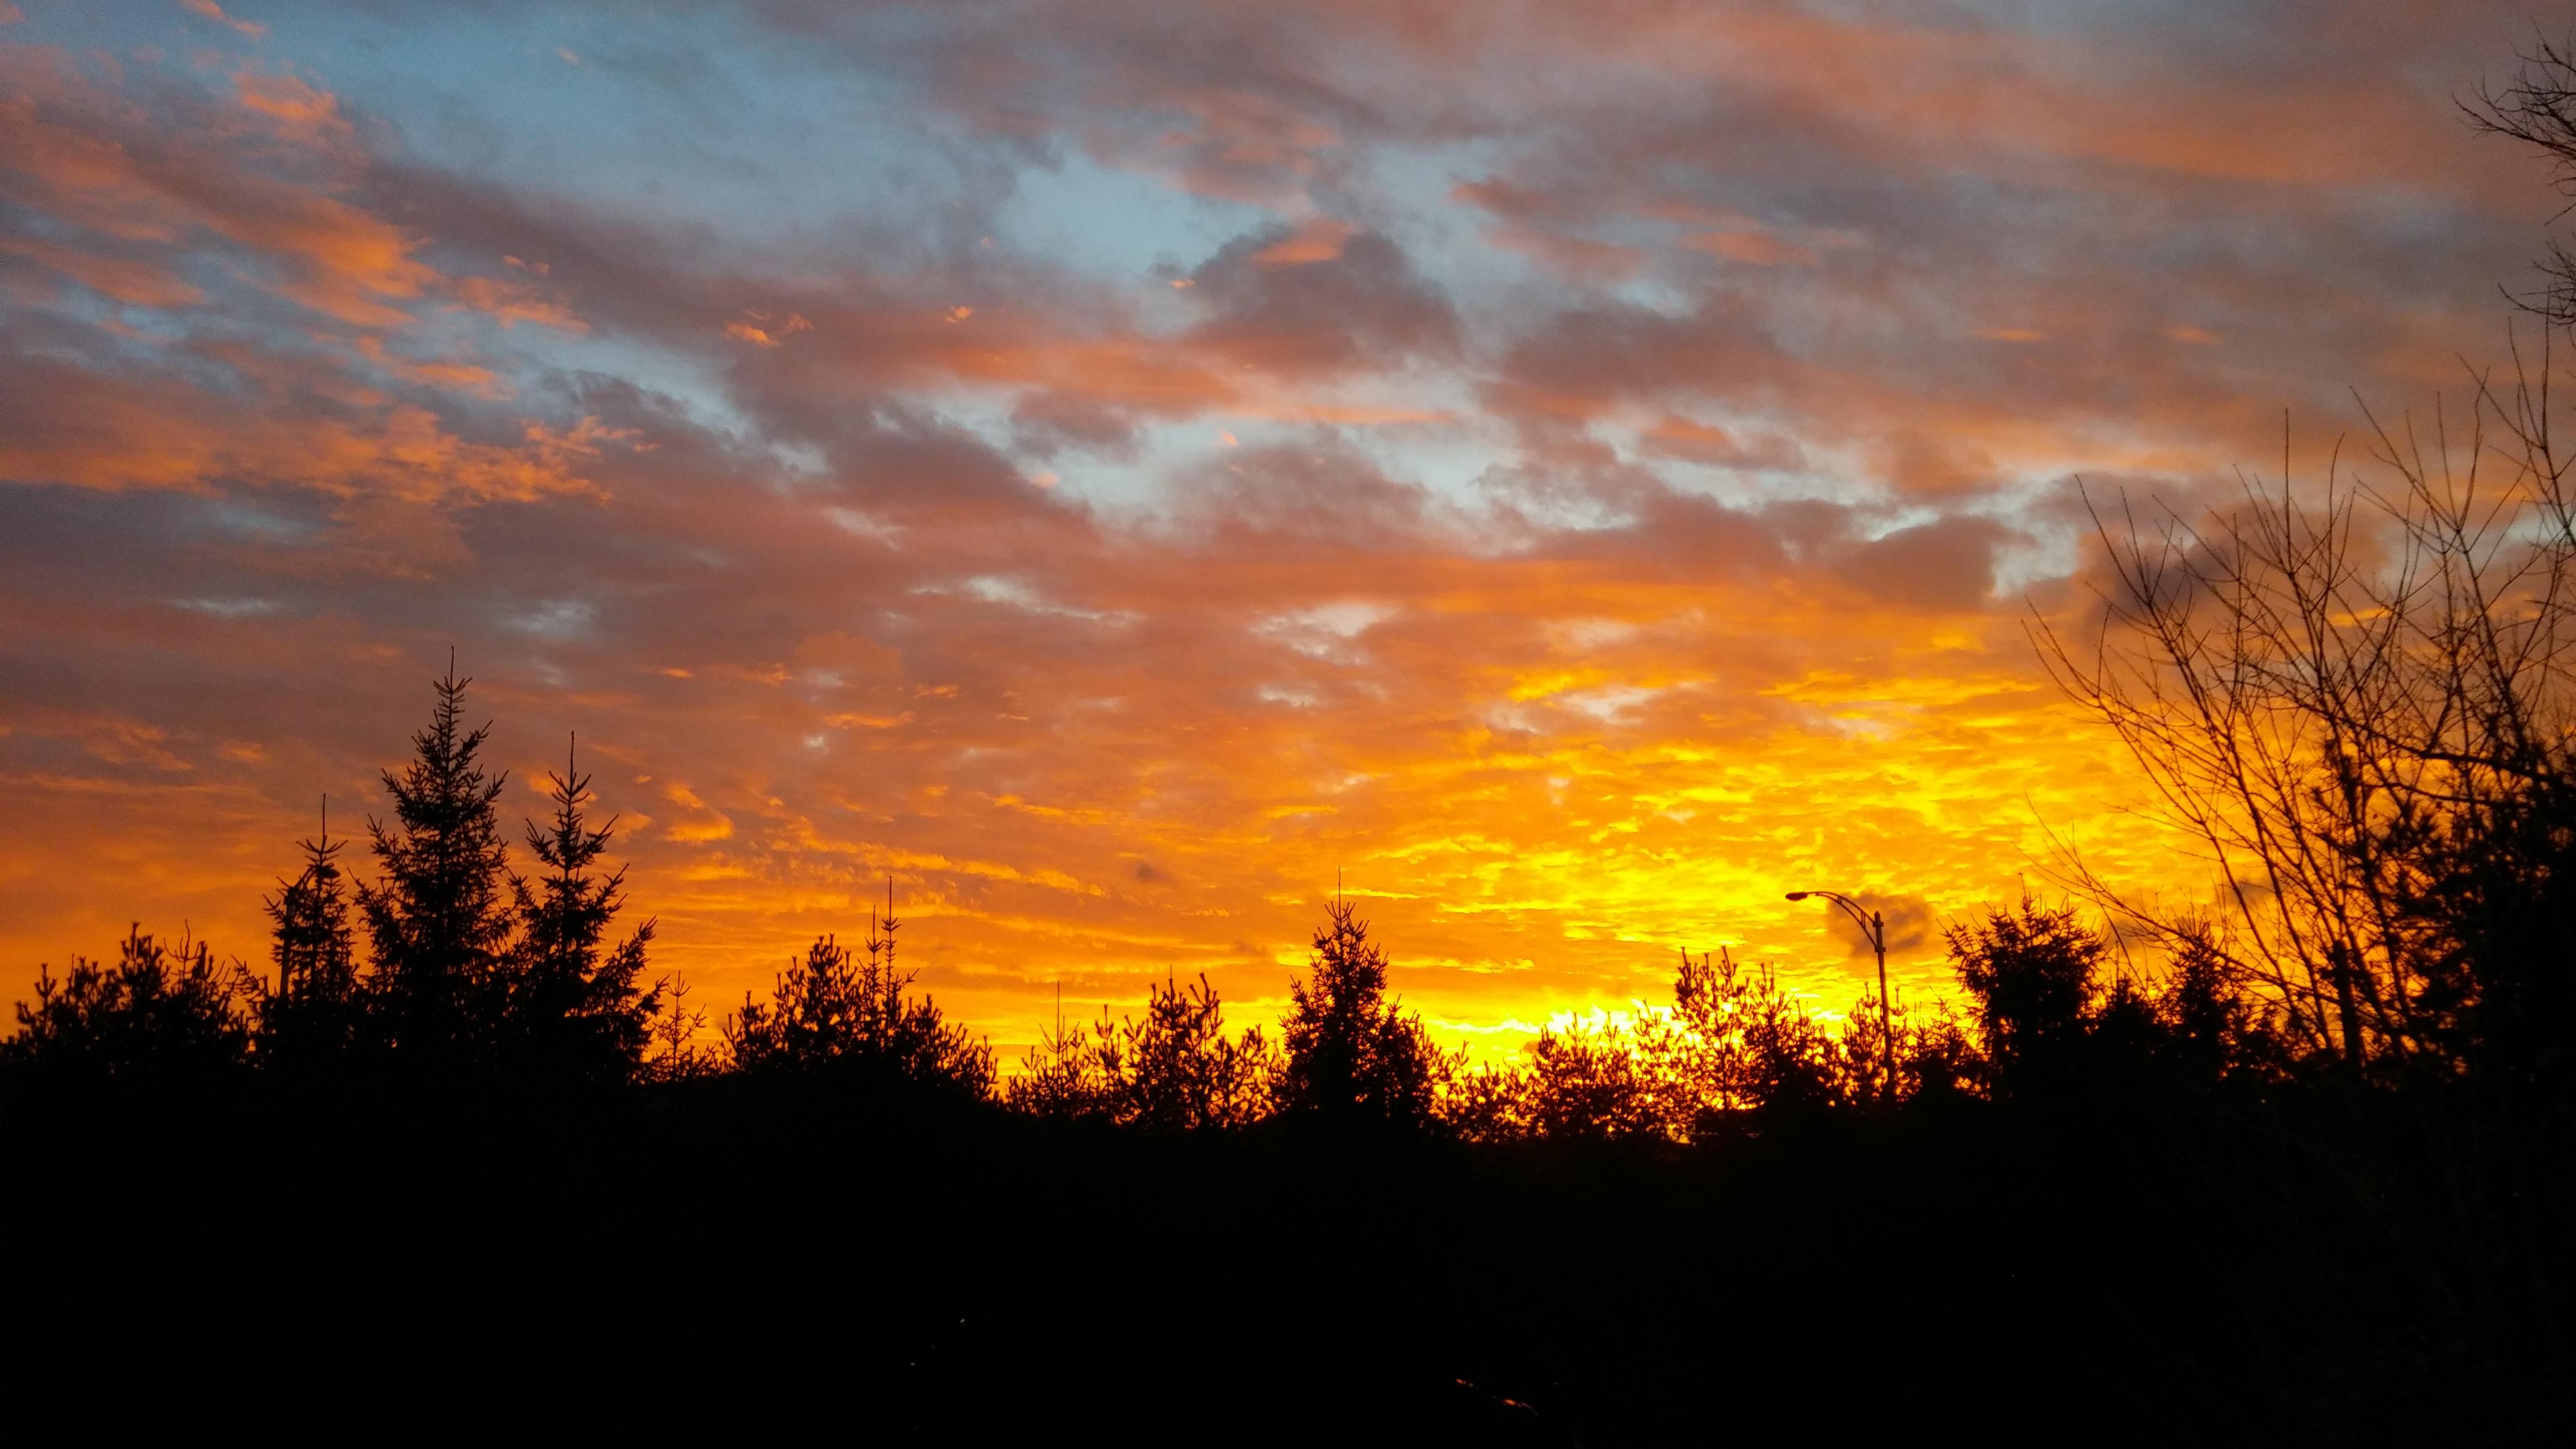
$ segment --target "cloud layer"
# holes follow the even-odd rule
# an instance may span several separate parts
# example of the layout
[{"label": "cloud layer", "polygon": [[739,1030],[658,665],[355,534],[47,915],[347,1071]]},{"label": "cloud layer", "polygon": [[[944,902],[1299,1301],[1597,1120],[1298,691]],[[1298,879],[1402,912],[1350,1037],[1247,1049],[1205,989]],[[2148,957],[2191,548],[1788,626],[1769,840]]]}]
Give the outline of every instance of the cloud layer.
[{"label": "cloud layer", "polygon": [[[720,1007],[816,932],[855,930],[890,876],[929,985],[1006,1045],[1053,1007],[1135,1000],[1145,977],[1200,971],[1261,1012],[1336,880],[1370,902],[1407,996],[1455,1039],[1505,1046],[1548,1016],[1657,994],[1677,946],[1770,954],[1826,1007],[1847,1004],[1865,964],[1786,888],[1866,891],[1918,925],[2015,890],[2060,836],[2122,879],[2192,888],[2155,836],[2116,812],[2132,782],[2045,688],[2020,620],[2081,605],[2086,554],[2072,480],[2190,499],[2279,448],[2285,408],[2302,462],[2374,403],[2421,406],[2502,339],[2496,284],[2519,274],[2551,203],[2523,158],[2470,136],[2450,108],[2524,33],[2508,5],[2289,2],[2217,19],[2194,6],[1432,4],[602,7],[598,9],[26,4],[0,35],[0,945],[12,972],[106,946],[131,915],[258,954],[257,896],[329,794],[336,829],[370,809],[451,645],[491,716],[520,811],[576,730],[673,964]],[[1916,991],[1940,983],[1928,924],[1895,966]]]}]

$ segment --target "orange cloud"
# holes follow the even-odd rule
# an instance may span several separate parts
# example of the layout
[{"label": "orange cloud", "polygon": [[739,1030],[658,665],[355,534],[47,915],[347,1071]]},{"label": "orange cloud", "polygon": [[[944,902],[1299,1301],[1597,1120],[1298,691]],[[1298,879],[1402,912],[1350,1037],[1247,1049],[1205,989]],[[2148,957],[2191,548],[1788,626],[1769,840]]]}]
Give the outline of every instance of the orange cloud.
[{"label": "orange cloud", "polygon": [[1818,260],[1816,253],[1805,247],[1787,242],[1772,234],[1756,229],[1698,233],[1689,239],[1689,245],[1730,260],[1764,267],[1788,264],[1813,266]]},{"label": "orange cloud", "polygon": [[181,0],[186,9],[201,17],[226,26],[254,40],[265,36],[267,27],[263,24],[230,17],[214,0]]},{"label": "orange cloud", "polygon": [[544,297],[530,287],[488,277],[468,276],[456,279],[448,289],[458,305],[492,317],[506,330],[518,321],[526,321],[572,333],[587,332],[587,325],[562,302]]},{"label": "orange cloud", "polygon": [[121,303],[144,307],[168,307],[193,305],[203,300],[203,291],[158,265],[30,238],[0,238],[0,254],[25,257]]},{"label": "orange cloud", "polygon": [[[0,193],[72,225],[129,241],[176,243],[198,230],[239,245],[276,269],[270,284],[277,293],[346,323],[376,327],[399,326],[409,319],[394,303],[420,295],[439,275],[412,257],[420,240],[371,214],[311,188],[254,170],[190,137],[151,137],[139,146],[110,138],[113,101],[50,57],[22,52],[0,57],[0,75],[13,89],[0,104]],[[329,98],[289,80],[243,85],[243,108],[312,131],[331,115]]]},{"label": "orange cloud", "polygon": [[[858,10],[797,32],[819,67],[902,77],[903,191],[863,173],[799,185],[797,127],[762,107],[549,115],[529,148],[603,157],[571,183],[513,149],[462,147],[400,87],[332,90],[329,52],[291,73],[0,50],[0,805],[0,957],[26,965],[174,919],[255,956],[259,900],[324,790],[355,819],[418,719],[423,675],[456,644],[522,785],[577,731],[600,771],[662,959],[726,1000],[809,934],[849,931],[895,876],[908,956],[951,1009],[1010,1047],[1052,1006],[1131,1005],[1144,979],[1204,969],[1249,1019],[1273,1009],[1334,879],[1369,901],[1403,994],[1452,1040],[1506,1052],[1538,1021],[1660,997],[1676,946],[1775,958],[1815,1006],[1841,1008],[1861,983],[1845,941],[1778,898],[1790,887],[1875,892],[1922,924],[2035,884],[2062,843],[2114,879],[2189,893],[2199,883],[2135,817],[2136,784],[2035,670],[2020,619],[2084,607],[2073,471],[2184,499],[2360,386],[2447,380],[2525,226],[2441,110],[2427,22],[2369,3],[2328,55],[2258,16],[2237,60],[2171,37],[1786,7],[1611,4],[1517,15],[1446,3],[1137,9],[1040,2],[1003,27]],[[702,143],[654,155],[645,192],[618,146],[664,123]],[[1909,995],[1944,989],[1928,934],[1891,964]],[[799,21],[794,1],[711,26]]]}]

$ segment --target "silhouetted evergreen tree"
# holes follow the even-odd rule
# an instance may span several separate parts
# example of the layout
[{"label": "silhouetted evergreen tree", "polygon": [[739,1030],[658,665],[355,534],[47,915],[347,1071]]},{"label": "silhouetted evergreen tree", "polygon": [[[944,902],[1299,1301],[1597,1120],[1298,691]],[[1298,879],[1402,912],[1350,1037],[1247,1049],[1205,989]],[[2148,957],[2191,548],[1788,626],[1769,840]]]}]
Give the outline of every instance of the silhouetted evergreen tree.
[{"label": "silhouetted evergreen tree", "polygon": [[890,913],[874,922],[864,964],[832,937],[820,938],[775,981],[771,1001],[761,1004],[747,994],[743,1008],[722,1030],[738,1070],[762,1074],[803,1074],[885,1085],[906,1084],[958,1091],[979,1098],[989,1094],[995,1077],[991,1049],[961,1026],[950,1025],[929,995],[910,996],[904,991],[914,978],[895,969],[892,945],[897,922]]},{"label": "silhouetted evergreen tree", "polygon": [[1173,1129],[1246,1127],[1260,1118],[1268,1105],[1275,1055],[1256,1026],[1231,1039],[1225,1034],[1221,998],[1203,975],[1193,984],[1164,983],[1150,988],[1144,1016],[1110,1024],[1105,1011],[1094,1029],[1097,1039],[1092,1066],[1084,1078],[1095,1083],[1108,1112],[1121,1124]]},{"label": "silhouetted evergreen tree", "polygon": [[1103,1043],[1092,1031],[1063,1021],[1060,998],[1053,1028],[1041,1028],[1039,1040],[1022,1055],[1019,1071],[1005,1083],[1005,1101],[1016,1110],[1042,1117],[1069,1119],[1111,1111],[1109,1084],[1102,1068],[1098,1047]]},{"label": "silhouetted evergreen tree", "polygon": [[1281,1023],[1284,1057],[1276,1087],[1282,1111],[1329,1122],[1366,1122],[1419,1125],[1431,1122],[1441,1083],[1457,1065],[1429,1039],[1417,1014],[1406,1013],[1386,997],[1387,958],[1367,937],[1367,924],[1347,902],[1337,899],[1328,906],[1328,922],[1314,934],[1309,976],[1291,981],[1292,1007]]},{"label": "silhouetted evergreen tree", "polygon": [[1969,1095],[1980,1076],[1981,1059],[1959,1016],[1944,1000],[1927,1012],[1914,1012],[1901,1005],[1897,1009],[1900,1082],[1908,1100],[1918,1102],[1959,1100]]},{"label": "silhouetted evergreen tree", "polygon": [[76,956],[60,980],[41,966],[32,1001],[15,1005],[18,1032],[0,1045],[0,1063],[53,1076],[95,1076],[130,1082],[198,1079],[245,1067],[250,1044],[250,1008],[258,983],[236,962],[217,963],[204,943],[168,948],[136,927],[121,945],[119,961],[109,966]]},{"label": "silhouetted evergreen tree", "polygon": [[1652,1074],[1632,1048],[1629,1035],[1614,1028],[1588,1029],[1578,1024],[1563,1031],[1547,1029],[1528,1047],[1524,1120],[1536,1135],[1552,1138],[1613,1138],[1666,1135],[1670,1125],[1657,1100]]},{"label": "silhouetted evergreen tree", "polygon": [[392,827],[370,818],[371,846],[382,875],[358,894],[374,946],[370,1026],[385,1043],[408,1055],[456,1058],[482,1050],[507,1000],[494,971],[514,924],[506,887],[508,859],[493,805],[506,784],[506,773],[487,775],[476,762],[490,725],[468,731],[461,727],[461,702],[470,680],[457,680],[452,667],[435,685],[437,700],[430,725],[413,736],[415,758],[401,773],[382,776],[396,813]]},{"label": "silhouetted evergreen tree", "polygon": [[[1672,1008],[1640,1007],[1633,1019],[1546,1028],[1525,1049],[1524,1063],[1454,1073],[1442,1088],[1438,1111],[1451,1128],[1472,1142],[1527,1136],[1600,1139],[1650,1136],[1685,1142],[1722,1131],[1730,1120],[1752,1113],[1784,1114],[1850,1106],[1876,1094],[1879,1025],[1875,999],[1864,994],[1838,1037],[1782,988],[1768,967],[1744,971],[1722,950],[1694,956],[1684,951]],[[1920,1022],[1903,1006],[1894,1012],[1899,1062],[1928,1061],[1933,1072],[1968,1055],[1956,1023],[1944,1010]]]},{"label": "silhouetted evergreen tree", "polygon": [[662,987],[640,984],[655,922],[648,920],[615,947],[603,949],[606,932],[623,902],[624,869],[601,875],[592,868],[613,835],[614,822],[592,829],[581,808],[589,797],[589,777],[579,773],[568,749],[566,773],[548,775],[555,814],[546,828],[528,822],[526,836],[530,850],[546,869],[534,882],[512,875],[510,883],[518,929],[513,947],[501,960],[508,1055],[516,1069],[594,1082],[625,1080],[641,1060]]},{"label": "silhouetted evergreen tree", "polygon": [[2072,905],[2049,909],[2027,895],[2014,910],[1989,910],[1983,921],[1953,925],[1944,931],[1949,955],[1963,987],[1975,998],[1993,1091],[2008,1097],[2058,1083],[2072,1070],[2085,1035],[2095,992],[2094,976],[2108,949],[2103,937],[2082,923]]},{"label": "silhouetted evergreen tree", "polygon": [[725,1065],[723,1056],[704,1040],[707,1012],[691,1008],[684,1002],[691,988],[684,975],[675,973],[664,986],[661,1001],[648,1029],[650,1044],[641,1068],[645,1079],[660,1082],[693,1080],[716,1075]]},{"label": "silhouetted evergreen tree", "polygon": [[359,980],[344,875],[336,860],[345,843],[329,839],[326,818],[321,835],[299,843],[305,854],[304,869],[291,881],[281,880],[276,894],[262,903],[272,922],[272,958],[276,973],[273,987],[260,1004],[260,1052],[269,1065],[296,1065],[341,1056],[353,1045],[360,1022]]}]

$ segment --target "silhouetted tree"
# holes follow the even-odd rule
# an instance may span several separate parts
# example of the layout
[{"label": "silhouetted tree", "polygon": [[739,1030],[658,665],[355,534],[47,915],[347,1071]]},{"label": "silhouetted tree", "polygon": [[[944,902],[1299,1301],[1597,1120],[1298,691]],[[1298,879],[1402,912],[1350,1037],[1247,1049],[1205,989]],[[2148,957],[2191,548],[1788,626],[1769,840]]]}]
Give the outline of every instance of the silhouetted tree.
[{"label": "silhouetted tree", "polygon": [[1665,1113],[1659,1112],[1651,1076],[1643,1070],[1626,1034],[1613,1027],[1595,1029],[1576,1024],[1563,1031],[1545,1029],[1527,1049],[1525,1121],[1538,1136],[1554,1138],[1616,1138],[1665,1134],[1670,1129]]},{"label": "silhouetted tree", "polygon": [[[2482,84],[2475,101],[2462,104],[2473,124],[2486,131],[2519,140],[2535,148],[2554,163],[2556,188],[2576,211],[2576,30],[2554,42],[2544,34],[2536,37],[2533,47],[2519,56],[2521,65],[2512,82],[2501,89]],[[2538,265],[2546,279],[2540,292],[2516,300],[2554,325],[2576,327],[2576,240],[2560,239],[2552,242],[2550,256]]]},{"label": "silhouetted tree", "polygon": [[1910,1102],[1954,1101],[1969,1095],[1980,1080],[1981,1059],[1960,1018],[1946,1001],[1937,1001],[1929,1011],[1916,1012],[1901,1004],[1895,1009],[1899,1040],[1897,1048],[1902,1089]]},{"label": "silhouetted tree", "polygon": [[582,814],[591,779],[578,772],[569,748],[566,772],[547,776],[556,813],[546,828],[528,822],[526,842],[545,870],[533,883],[514,875],[510,882],[518,928],[514,946],[500,959],[509,1050],[521,1069],[594,1081],[623,1080],[643,1058],[651,1018],[660,1006],[661,986],[640,983],[655,923],[649,919],[615,947],[603,949],[606,932],[623,902],[624,869],[601,875],[592,868],[613,835],[614,820],[592,829]]},{"label": "silhouetted tree", "polygon": [[[1683,951],[1671,1008],[1639,1006],[1632,1018],[1549,1027],[1527,1046],[1522,1064],[1455,1072],[1444,1085],[1438,1111],[1451,1130],[1471,1142],[1522,1136],[1598,1139],[1653,1136],[1681,1142],[1723,1131],[1731,1120],[1754,1113],[1783,1114],[1846,1107],[1878,1093],[1876,1002],[1865,994],[1839,1038],[1780,986],[1770,969],[1743,970],[1723,950],[1695,956]],[[1894,1011],[1901,1063],[1924,1057],[1945,1063],[1966,1052],[1947,1011],[1918,1026],[1901,1006]]]},{"label": "silhouetted tree", "polygon": [[2576,497],[2554,444],[2545,352],[2539,378],[2482,390],[2466,446],[2424,451],[2409,432],[2378,432],[2378,455],[2394,486],[2363,489],[2331,473],[2322,492],[2294,491],[2290,478],[2197,526],[2098,519],[2111,570],[2096,641],[2083,651],[2042,625],[2043,655],[2071,695],[2113,727],[2160,795],[2168,820],[2195,836],[2217,869],[2227,931],[2130,901],[2095,879],[2086,888],[2124,923],[2180,952],[2196,937],[2264,1000],[2281,1044],[2295,1057],[2339,1062],[2349,1077],[2481,1069],[2497,1078],[2496,1110],[2564,1091],[2502,1085],[2565,1076],[2564,1021],[2576,1005],[2576,753]]},{"label": "silhouetted tree", "polygon": [[1013,1109],[1040,1117],[1068,1119],[1112,1112],[1113,1105],[1110,1081],[1102,1065],[1101,1052],[1108,1034],[1069,1024],[1062,1017],[1060,1000],[1052,1028],[1041,1028],[1039,1040],[1022,1055],[1020,1070],[1005,1083],[1005,1100]]},{"label": "silhouetted tree", "polygon": [[244,1067],[248,1060],[252,1007],[259,985],[238,962],[216,962],[206,944],[182,942],[174,952],[136,926],[121,945],[118,962],[109,966],[76,955],[63,979],[41,966],[32,1001],[15,1005],[18,1032],[0,1045],[0,1062],[52,1076],[94,1076],[126,1081],[199,1079]]},{"label": "silhouetted tree", "polygon": [[2207,1087],[2235,1075],[2277,1076],[2283,1063],[2265,1012],[2245,991],[2242,970],[2205,926],[2184,931],[2168,963],[2164,987],[2155,996],[2154,1009],[2163,1034],[2165,1054],[2188,1081]]},{"label": "silhouetted tree", "polygon": [[320,835],[299,843],[305,855],[304,867],[292,881],[280,880],[277,893],[262,902],[272,922],[272,955],[276,981],[259,1006],[261,1058],[271,1066],[290,1066],[339,1057],[353,1048],[361,1022],[360,981],[354,950],[345,877],[336,859],[346,842],[329,839],[326,815]]},{"label": "silhouetted tree", "polygon": [[476,761],[490,725],[468,731],[461,727],[461,702],[470,680],[457,680],[452,667],[437,682],[432,723],[413,737],[415,757],[401,773],[382,776],[396,815],[390,827],[371,818],[368,829],[381,876],[358,893],[374,946],[370,1026],[390,1045],[406,1054],[455,1057],[481,1049],[507,1001],[495,969],[514,923],[507,893],[507,857],[493,805],[506,784],[506,773],[487,775]]},{"label": "silhouetted tree", "polygon": [[1328,906],[1328,922],[1314,934],[1309,976],[1291,981],[1292,1007],[1281,1023],[1284,1058],[1276,1085],[1282,1111],[1336,1123],[1357,1121],[1414,1126],[1431,1122],[1440,1083],[1457,1065],[1430,1040],[1417,1014],[1406,1013],[1386,997],[1387,961],[1383,950],[1367,940],[1367,924],[1347,902],[1337,899]]},{"label": "silhouetted tree", "polygon": [[929,995],[909,996],[904,991],[914,978],[895,969],[891,936],[898,924],[890,912],[873,923],[864,964],[832,937],[820,938],[776,980],[768,1004],[746,997],[742,1010],[722,1029],[736,1068],[762,1074],[791,1073],[955,1090],[979,1098],[990,1093],[995,1072],[989,1045],[947,1021]]},{"label": "silhouetted tree", "polygon": [[1988,910],[1983,921],[1955,924],[1944,930],[1949,956],[1961,983],[1975,1001],[1993,1091],[2007,1097],[2062,1080],[2073,1068],[2097,990],[2094,976],[2107,954],[2108,942],[2082,922],[2072,905],[2049,909],[2027,895],[2013,910]]},{"label": "silhouetted tree", "polygon": [[1150,987],[1144,1016],[1109,1024],[1106,1009],[1096,1026],[1092,1073],[1111,1117],[1123,1124],[1165,1129],[1240,1128],[1259,1120],[1267,1106],[1277,1061],[1258,1028],[1248,1028],[1237,1038],[1226,1037],[1220,996],[1203,975],[1193,984],[1164,983]]},{"label": "silhouetted tree", "polygon": [[1439,1116],[1446,1130],[1467,1143],[1509,1142],[1532,1134],[1528,1072],[1517,1065],[1488,1063],[1453,1072],[1438,1100]]},{"label": "silhouetted tree", "polygon": [[650,1043],[642,1067],[645,1079],[657,1082],[690,1081],[714,1075],[724,1067],[723,1056],[704,1041],[708,1013],[688,1006],[685,1000],[691,989],[684,976],[675,972],[664,989],[659,1008],[649,1024]]},{"label": "silhouetted tree", "polygon": [[[1640,1036],[1659,1076],[1673,1081],[1663,1090],[1677,1134],[1715,1125],[1714,1119],[1749,1111],[1785,1112],[1845,1104],[1876,1079],[1876,1046],[1837,1039],[1780,985],[1768,965],[1745,970],[1723,950],[1692,959],[1686,951],[1676,978],[1674,1009],[1647,1023]],[[1877,1035],[1876,1000],[1866,994],[1847,1019],[1846,1031]],[[1893,1014],[1901,1023],[1906,1017],[1901,1006]]]}]

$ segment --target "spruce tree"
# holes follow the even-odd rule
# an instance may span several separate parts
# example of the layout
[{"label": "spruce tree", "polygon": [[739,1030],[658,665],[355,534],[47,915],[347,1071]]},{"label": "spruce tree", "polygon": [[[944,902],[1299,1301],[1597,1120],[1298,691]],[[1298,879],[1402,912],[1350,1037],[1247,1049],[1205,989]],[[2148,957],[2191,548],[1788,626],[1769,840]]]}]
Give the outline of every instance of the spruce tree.
[{"label": "spruce tree", "polygon": [[261,1051],[273,1063],[337,1055],[350,1045],[357,1022],[358,981],[344,874],[336,859],[345,844],[328,836],[327,799],[320,836],[299,843],[305,855],[305,866],[293,881],[280,880],[278,893],[262,903],[271,920],[275,985],[261,1005]]},{"label": "spruce tree", "polygon": [[608,927],[623,903],[624,868],[600,876],[592,868],[613,835],[615,820],[593,829],[581,809],[590,797],[590,777],[580,774],[569,747],[565,773],[548,775],[555,812],[550,825],[526,824],[527,845],[545,869],[533,883],[513,875],[511,885],[520,934],[507,966],[508,1039],[521,1069],[588,1080],[624,1080],[641,1060],[662,988],[639,986],[655,924],[649,919],[613,949],[602,950]]},{"label": "spruce tree", "polygon": [[458,1057],[485,1049],[499,1013],[496,967],[513,923],[505,888],[508,861],[493,805],[506,784],[506,773],[487,775],[476,762],[490,725],[468,731],[461,728],[462,698],[470,681],[456,679],[452,661],[446,676],[435,683],[437,699],[430,725],[413,736],[415,757],[400,774],[383,774],[396,819],[391,827],[370,817],[371,847],[382,875],[358,895],[374,946],[373,1024],[387,1045],[414,1057]]},{"label": "spruce tree", "polygon": [[871,918],[864,965],[833,937],[822,937],[776,978],[770,1002],[761,1003],[746,993],[744,1007],[720,1027],[735,1068],[763,1075],[800,1074],[877,1087],[927,1088],[983,1098],[992,1092],[995,1073],[990,1045],[948,1021],[929,994],[906,994],[915,977],[895,968],[892,882],[886,912]]},{"label": "spruce tree", "polygon": [[1368,925],[1347,902],[1337,898],[1328,907],[1328,923],[1314,934],[1310,976],[1291,980],[1292,1007],[1282,1023],[1285,1058],[1276,1089],[1282,1111],[1339,1122],[1427,1124],[1440,1085],[1457,1064],[1429,1040],[1418,1015],[1405,1013],[1386,998],[1387,960],[1384,950],[1367,940]]}]

